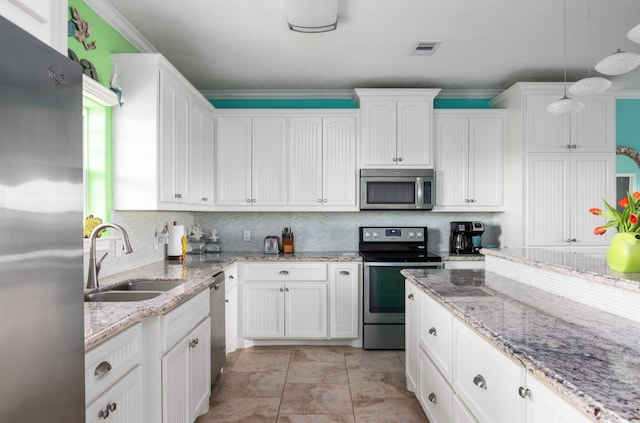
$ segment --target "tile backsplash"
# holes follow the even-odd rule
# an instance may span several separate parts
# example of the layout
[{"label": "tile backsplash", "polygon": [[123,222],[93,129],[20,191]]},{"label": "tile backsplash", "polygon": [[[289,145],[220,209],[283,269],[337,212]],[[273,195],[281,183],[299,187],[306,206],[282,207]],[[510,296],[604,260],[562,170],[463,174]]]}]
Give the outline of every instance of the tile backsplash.
[{"label": "tile backsplash", "polygon": [[[109,254],[102,264],[100,276],[105,277],[165,259],[165,246],[160,242],[155,250],[153,240],[156,233],[160,234],[166,225],[176,221],[190,229],[196,224],[200,225],[208,236],[211,229],[217,229],[222,251],[233,252],[248,251],[257,252],[262,251],[264,237],[268,235],[280,236],[284,226],[291,227],[295,237],[295,250],[299,252],[308,251],[358,251],[358,226],[428,226],[428,249],[434,252],[448,250],[449,221],[482,221],[485,225],[485,232],[482,237],[482,245],[496,245],[499,231],[494,224],[494,213],[437,213],[421,211],[368,211],[348,213],[284,212],[263,213],[253,212],[189,212],[147,211],[113,211],[113,221],[122,225],[128,231],[134,252],[116,258],[114,252],[116,235],[109,248]],[[243,241],[244,230],[251,230],[251,241]],[[89,259],[85,256],[85,276]],[[103,251],[98,253],[98,258],[102,257]]]}]

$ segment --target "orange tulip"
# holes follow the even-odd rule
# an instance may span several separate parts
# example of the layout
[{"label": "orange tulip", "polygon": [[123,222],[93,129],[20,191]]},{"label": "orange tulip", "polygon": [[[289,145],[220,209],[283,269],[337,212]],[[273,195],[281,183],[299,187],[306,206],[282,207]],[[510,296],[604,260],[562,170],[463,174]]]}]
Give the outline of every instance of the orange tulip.
[{"label": "orange tulip", "polygon": [[628,219],[630,223],[634,225],[638,223],[638,216],[634,214],[630,214]]},{"label": "orange tulip", "polygon": [[592,214],[596,215],[600,215],[602,212],[602,210],[598,208],[590,208],[589,210]]},{"label": "orange tulip", "polygon": [[621,206],[619,207],[626,208],[629,204],[629,199],[626,197],[625,197],[618,201],[618,204]]},{"label": "orange tulip", "polygon": [[602,226],[599,226],[594,229],[594,234],[599,235],[605,234],[606,230],[607,229]]},{"label": "orange tulip", "polygon": [[640,200],[640,192],[637,192],[637,191],[633,193],[633,199],[637,201],[639,198]]}]

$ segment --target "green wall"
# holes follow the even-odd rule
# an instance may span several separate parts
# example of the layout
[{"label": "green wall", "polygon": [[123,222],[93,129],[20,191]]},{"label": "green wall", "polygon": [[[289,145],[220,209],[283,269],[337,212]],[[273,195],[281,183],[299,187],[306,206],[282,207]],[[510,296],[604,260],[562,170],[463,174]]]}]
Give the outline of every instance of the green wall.
[{"label": "green wall", "polygon": [[[640,151],[640,99],[618,99],[616,102],[616,128],[617,132],[616,139],[618,146],[624,146],[633,148]],[[625,156],[617,156],[616,163],[616,171],[619,173],[636,173],[636,184],[640,184],[640,170],[633,160]],[[636,186],[636,190],[640,189],[640,186]]]},{"label": "green wall", "polygon": [[[97,72],[98,78],[100,83],[108,88],[109,80],[113,71],[111,57],[111,53],[138,53],[139,51],[130,43],[106,22],[94,11],[81,0],[69,0],[69,7],[73,6],[77,9],[80,17],[88,23],[92,30],[90,37],[86,40],[89,42],[95,41],[97,48],[92,50],[86,50],[82,43],[72,36],[68,37],[68,48],[74,52],[80,59],[85,59],[92,63]],[[68,20],[72,19],[70,8],[68,9]]]}]

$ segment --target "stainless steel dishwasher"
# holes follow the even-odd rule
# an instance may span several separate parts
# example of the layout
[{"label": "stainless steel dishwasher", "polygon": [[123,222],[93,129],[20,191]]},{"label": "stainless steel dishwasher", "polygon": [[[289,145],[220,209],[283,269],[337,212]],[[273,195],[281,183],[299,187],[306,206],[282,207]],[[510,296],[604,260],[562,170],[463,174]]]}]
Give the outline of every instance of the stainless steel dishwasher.
[{"label": "stainless steel dishwasher", "polygon": [[225,349],[226,345],[225,332],[225,280],[224,273],[222,272],[215,275],[210,287],[210,305],[211,327],[211,384],[215,382],[221,371],[226,359],[226,353]]}]

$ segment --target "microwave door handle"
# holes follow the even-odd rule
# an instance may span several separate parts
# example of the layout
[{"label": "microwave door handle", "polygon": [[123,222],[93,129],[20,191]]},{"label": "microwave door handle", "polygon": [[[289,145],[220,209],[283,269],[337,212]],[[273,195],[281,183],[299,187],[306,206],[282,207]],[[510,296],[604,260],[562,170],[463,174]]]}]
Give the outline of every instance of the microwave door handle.
[{"label": "microwave door handle", "polygon": [[418,209],[423,208],[424,201],[423,182],[423,178],[421,177],[416,177],[416,208]]}]

